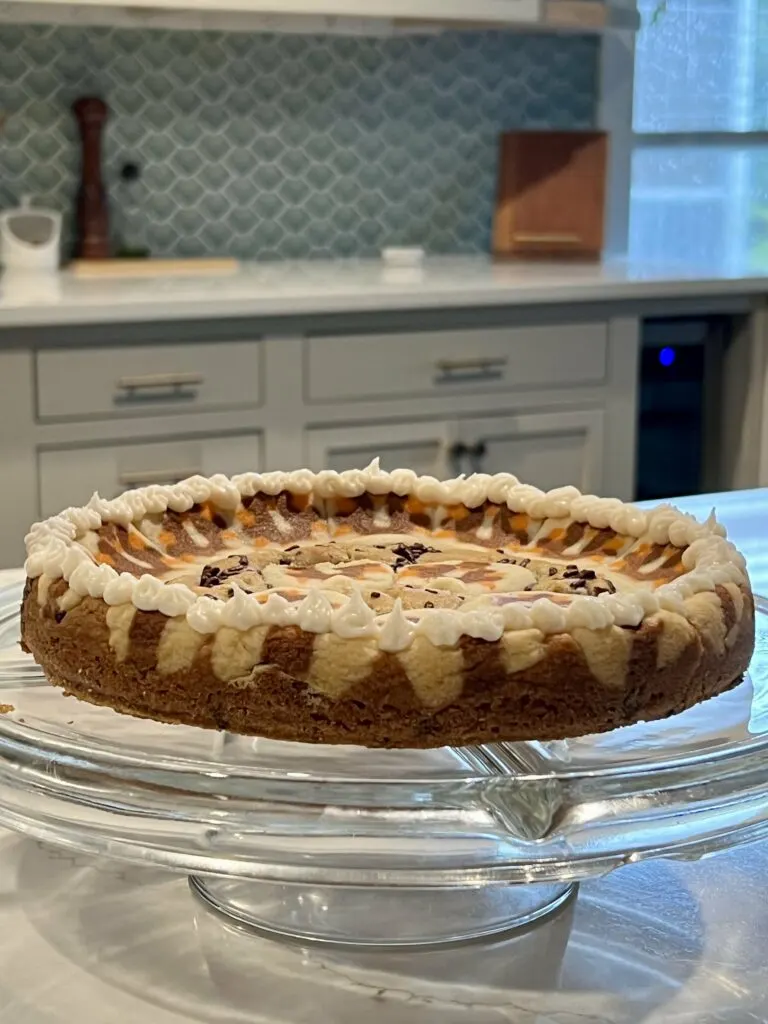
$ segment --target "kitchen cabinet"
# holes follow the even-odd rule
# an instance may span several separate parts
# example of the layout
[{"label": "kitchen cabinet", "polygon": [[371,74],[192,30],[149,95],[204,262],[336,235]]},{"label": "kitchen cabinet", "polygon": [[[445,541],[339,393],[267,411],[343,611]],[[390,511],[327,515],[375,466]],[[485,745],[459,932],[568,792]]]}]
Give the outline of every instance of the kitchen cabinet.
[{"label": "kitchen cabinet", "polygon": [[317,318],[300,330],[276,332],[274,321],[245,320],[107,326],[96,329],[39,328],[9,346],[0,330],[0,376],[5,394],[0,409],[0,466],[8,495],[0,532],[0,567],[18,565],[23,559],[23,535],[30,521],[87,501],[95,489],[109,499],[129,487],[171,482],[189,475],[309,467],[339,470],[364,466],[378,456],[385,468],[411,467],[416,473],[444,477],[461,473],[506,471],[545,489],[565,484],[630,500],[633,495],[638,342],[638,320],[600,315],[600,308],[557,309],[551,312],[511,310],[508,314],[458,316],[437,311],[391,319],[348,313],[328,321],[331,331]]},{"label": "kitchen cabinet", "polygon": [[512,471],[522,480],[546,490],[565,485],[572,485],[587,493],[612,493],[614,489],[610,466],[606,465],[604,438],[604,411],[597,409],[585,410],[563,410],[545,413],[529,413],[463,420],[460,425],[460,449],[467,472],[475,471],[492,473]]},{"label": "kitchen cabinet", "polygon": [[135,444],[112,444],[41,451],[38,458],[40,485],[40,511],[43,516],[53,515],[65,507],[84,504],[95,490],[104,498],[114,498],[127,489],[155,484],[172,484],[193,475],[232,474],[242,471],[244,467],[257,471],[261,468],[260,433],[244,433],[232,436],[191,438]]},{"label": "kitchen cabinet", "polygon": [[604,414],[600,409],[510,415],[374,424],[352,431],[348,427],[308,431],[307,444],[308,465],[315,470],[326,468],[340,471],[353,466],[362,466],[378,455],[384,468],[407,467],[418,473],[440,477],[477,472],[492,473],[513,471],[520,479],[546,490],[571,483],[587,493],[611,492],[610,470],[605,467]]},{"label": "kitchen cabinet", "polygon": [[340,471],[353,467],[366,466],[374,457],[379,457],[384,468],[410,468],[421,475],[430,475],[442,478],[452,474],[451,453],[458,439],[458,422],[447,420],[384,423],[351,429],[347,427],[308,431],[306,448],[308,465],[316,471],[325,468]]}]

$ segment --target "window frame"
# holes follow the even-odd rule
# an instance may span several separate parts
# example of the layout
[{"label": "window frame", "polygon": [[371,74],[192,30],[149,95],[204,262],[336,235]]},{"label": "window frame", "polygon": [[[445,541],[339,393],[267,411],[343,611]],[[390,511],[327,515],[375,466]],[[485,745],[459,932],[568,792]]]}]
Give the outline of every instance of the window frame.
[{"label": "window frame", "polygon": [[[609,257],[626,257],[629,253],[632,182],[632,161],[636,149],[687,147],[748,150],[754,147],[768,147],[768,130],[754,130],[749,128],[746,108],[742,101],[742,112],[736,117],[742,126],[726,131],[675,131],[639,132],[634,129],[634,93],[636,73],[635,57],[637,33],[618,31],[602,37],[597,122],[599,127],[610,134],[610,142],[607,189],[605,254]],[[754,54],[741,54],[742,64],[740,78],[744,83],[742,100],[746,99],[754,81]],[[730,213],[733,223],[746,230],[746,215],[742,207],[746,196],[732,189],[734,208]],[[755,19],[758,0],[747,0],[742,17]],[[638,10],[637,0],[614,0],[617,6]],[[738,31],[749,31],[749,25],[741,24]]]},{"label": "window frame", "polygon": [[[609,152],[606,188],[606,223],[604,253],[609,257],[625,257],[628,251],[632,164],[634,145],[633,119],[635,52],[635,31],[616,31],[603,36],[600,51],[599,88],[596,120],[597,126],[609,135]],[[637,11],[637,0],[617,0],[615,5]]]}]

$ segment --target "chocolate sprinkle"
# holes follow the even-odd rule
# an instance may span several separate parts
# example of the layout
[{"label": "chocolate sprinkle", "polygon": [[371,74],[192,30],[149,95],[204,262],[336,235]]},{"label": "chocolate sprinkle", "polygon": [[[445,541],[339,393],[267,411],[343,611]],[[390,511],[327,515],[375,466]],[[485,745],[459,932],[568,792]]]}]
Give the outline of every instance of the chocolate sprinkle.
[{"label": "chocolate sprinkle", "polygon": [[61,623],[66,615],[66,611],[57,611],[54,616],[57,624]]},{"label": "chocolate sprinkle", "polygon": [[201,587],[208,588],[217,586],[221,582],[220,575],[220,570],[214,566],[206,565],[201,572],[200,585]]},{"label": "chocolate sprinkle", "polygon": [[204,588],[211,588],[219,585],[226,580],[237,575],[248,567],[248,558],[244,555],[239,555],[237,565],[230,568],[225,568],[222,566],[208,565],[204,566],[202,571],[199,585]]},{"label": "chocolate sprinkle", "polygon": [[411,564],[415,564],[424,554],[437,552],[437,548],[429,547],[419,542],[415,542],[409,545],[404,543],[395,545],[392,549],[393,553],[400,558]]},{"label": "chocolate sprinkle", "polygon": [[408,565],[412,565],[418,562],[420,557],[427,553],[437,552],[438,549],[424,545],[420,542],[415,542],[411,544],[400,543],[392,547],[393,554],[397,556],[396,561],[392,564],[393,571],[396,572]]}]

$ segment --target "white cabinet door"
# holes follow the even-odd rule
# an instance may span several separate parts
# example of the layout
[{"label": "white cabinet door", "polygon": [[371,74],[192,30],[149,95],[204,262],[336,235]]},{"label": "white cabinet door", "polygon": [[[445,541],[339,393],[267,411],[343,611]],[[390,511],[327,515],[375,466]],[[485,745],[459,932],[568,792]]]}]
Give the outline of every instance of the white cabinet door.
[{"label": "white cabinet door", "polygon": [[439,478],[450,475],[450,451],[457,437],[457,425],[455,421],[442,420],[375,424],[362,427],[353,426],[307,431],[306,452],[309,467],[316,471],[327,469],[341,471],[352,468],[364,468],[374,457],[379,457],[383,469],[410,468],[422,475],[433,475]]},{"label": "white cabinet door", "polygon": [[39,452],[41,514],[46,517],[55,514],[67,506],[85,504],[96,489],[103,498],[113,498],[125,490],[154,483],[169,484],[194,474],[211,475],[217,473],[233,474],[246,471],[258,471],[261,464],[261,436],[256,432],[216,437],[178,439],[154,442],[100,445]]},{"label": "white cabinet door", "polygon": [[463,469],[467,472],[478,471],[490,473],[511,472],[521,480],[546,490],[565,485],[573,485],[588,493],[611,493],[611,486],[604,473],[604,414],[600,409],[534,413],[462,420],[460,431],[465,453]]}]

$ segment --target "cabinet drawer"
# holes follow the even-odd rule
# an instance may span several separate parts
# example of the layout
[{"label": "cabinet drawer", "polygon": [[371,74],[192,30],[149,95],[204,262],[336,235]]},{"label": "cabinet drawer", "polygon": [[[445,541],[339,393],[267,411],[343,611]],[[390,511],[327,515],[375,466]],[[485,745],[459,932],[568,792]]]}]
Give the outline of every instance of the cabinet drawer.
[{"label": "cabinet drawer", "polygon": [[210,475],[217,473],[231,474],[259,469],[261,464],[261,435],[257,432],[212,437],[177,439],[166,441],[85,446],[38,452],[41,514],[46,517],[55,514],[65,507],[84,504],[96,490],[104,498],[113,498],[125,490],[150,484],[169,484],[195,474]]},{"label": "cabinet drawer", "polygon": [[595,322],[468,331],[373,335],[346,337],[314,337],[305,342],[309,400],[316,402],[350,400],[369,397],[433,395],[592,383],[604,380],[606,373],[608,338],[607,323]]},{"label": "cabinet drawer", "polygon": [[76,349],[52,349],[37,351],[37,406],[40,419],[60,419],[102,416],[126,416],[255,406],[259,404],[261,391],[261,346],[259,342],[239,342]]}]

